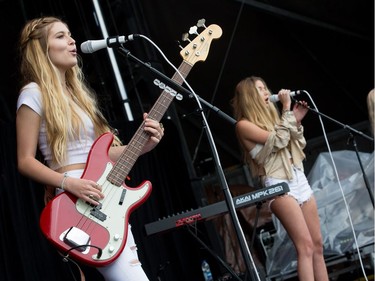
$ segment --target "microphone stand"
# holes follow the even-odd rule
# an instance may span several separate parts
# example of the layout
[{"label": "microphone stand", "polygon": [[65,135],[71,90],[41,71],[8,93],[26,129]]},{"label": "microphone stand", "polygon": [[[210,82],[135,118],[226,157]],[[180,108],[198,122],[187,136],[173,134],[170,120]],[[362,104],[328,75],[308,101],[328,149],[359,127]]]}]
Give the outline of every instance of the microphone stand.
[{"label": "microphone stand", "polygon": [[230,216],[232,220],[243,257],[248,271],[252,275],[252,280],[256,280],[260,281],[260,277],[258,272],[256,269],[254,261],[252,257],[239,221],[238,218],[233,201],[233,198],[230,193],[220,161],[212,135],[207,121],[200,103],[201,102],[213,110],[222,117],[231,123],[236,124],[235,120],[207,102],[197,95],[195,95],[168,77],[151,66],[150,63],[145,63],[130,53],[131,52],[123,47],[119,47],[118,49],[122,55],[143,66],[149,70],[165,83],[175,90],[177,90],[182,93],[186,94],[189,98],[196,97],[203,120],[203,127],[207,135],[210,146],[212,150],[220,185],[221,185]]},{"label": "microphone stand", "polygon": [[[374,142],[374,139],[359,131],[334,119],[308,106],[307,107],[309,110],[314,112],[319,115],[324,117],[329,120],[339,125],[344,129],[348,130],[349,131],[349,135],[348,144],[351,139],[353,143],[353,144],[360,167],[362,172],[365,184],[369,194],[369,196],[373,206],[374,208],[374,199],[372,191],[370,187],[368,179],[365,173],[365,171],[362,162],[360,158],[358,149],[356,141],[354,135],[359,135],[373,142]],[[298,102],[297,100],[293,99],[294,101]]]}]

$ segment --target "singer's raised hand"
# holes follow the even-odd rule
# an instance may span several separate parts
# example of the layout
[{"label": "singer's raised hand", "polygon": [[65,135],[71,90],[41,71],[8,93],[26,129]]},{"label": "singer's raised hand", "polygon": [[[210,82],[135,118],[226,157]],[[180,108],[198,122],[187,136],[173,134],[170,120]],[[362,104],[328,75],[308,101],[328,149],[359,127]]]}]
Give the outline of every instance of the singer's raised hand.
[{"label": "singer's raised hand", "polygon": [[293,107],[293,112],[297,121],[298,125],[300,123],[307,113],[308,111],[308,105],[306,101],[299,101],[295,103]]}]

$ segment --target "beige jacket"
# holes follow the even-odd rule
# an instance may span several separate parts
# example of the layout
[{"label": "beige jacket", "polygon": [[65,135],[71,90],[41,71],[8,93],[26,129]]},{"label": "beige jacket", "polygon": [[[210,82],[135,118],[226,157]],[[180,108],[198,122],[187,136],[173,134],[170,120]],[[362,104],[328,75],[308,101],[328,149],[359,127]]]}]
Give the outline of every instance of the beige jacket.
[{"label": "beige jacket", "polygon": [[306,141],[303,134],[303,127],[301,126],[297,127],[297,121],[292,111],[287,111],[282,114],[280,124],[277,124],[274,131],[272,131],[263,147],[255,157],[254,160],[258,167],[258,171],[264,171],[257,173],[261,176],[264,176],[282,179],[286,179],[290,180],[293,178],[292,173],[292,167],[289,158],[291,157],[294,166],[303,171],[303,165],[302,161],[305,159],[305,155],[303,151],[306,145]]}]

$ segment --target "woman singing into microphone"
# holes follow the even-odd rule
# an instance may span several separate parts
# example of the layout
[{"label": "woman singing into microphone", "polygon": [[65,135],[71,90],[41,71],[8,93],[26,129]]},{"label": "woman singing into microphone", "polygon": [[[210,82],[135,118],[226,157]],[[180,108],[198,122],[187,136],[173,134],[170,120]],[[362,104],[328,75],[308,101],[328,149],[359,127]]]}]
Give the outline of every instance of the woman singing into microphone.
[{"label": "woman singing into microphone", "polygon": [[[36,181],[49,187],[46,198],[48,199],[64,191],[96,206],[104,196],[102,189],[96,182],[81,178],[83,173],[90,150],[97,137],[112,130],[100,110],[95,96],[86,83],[79,62],[76,44],[66,23],[55,17],[43,17],[28,21],[21,32],[20,41],[20,49],[22,85],[17,104],[17,114],[16,121],[18,170],[24,175]],[[144,271],[138,256],[136,243],[129,224],[125,248],[114,262],[97,269],[107,281],[145,281],[149,280]],[[164,130],[158,122],[150,118],[144,113],[144,129],[148,134],[147,141],[140,154],[144,154],[155,148],[164,135]],[[125,147],[116,137],[109,151],[109,157],[114,162],[119,158]],[[41,151],[42,159],[37,158],[37,151]]]},{"label": "woman singing into microphone", "polygon": [[304,173],[302,160],[306,157],[303,152],[306,142],[303,134],[304,130],[301,122],[308,110],[306,102],[295,103],[291,108],[290,90],[283,89],[279,91],[277,96],[282,105],[281,115],[270,99],[270,93],[263,78],[251,76],[242,80],[237,84],[232,102],[235,117],[237,121],[236,128],[237,136],[245,154],[245,158],[251,169],[254,176],[258,178],[264,187],[283,182],[287,183],[290,190],[288,194],[272,199],[269,203],[270,210],[281,222],[294,244],[297,254],[298,264],[297,268],[299,280],[304,281],[328,281],[328,276],[324,258],[320,225],[316,202],[311,188]]}]

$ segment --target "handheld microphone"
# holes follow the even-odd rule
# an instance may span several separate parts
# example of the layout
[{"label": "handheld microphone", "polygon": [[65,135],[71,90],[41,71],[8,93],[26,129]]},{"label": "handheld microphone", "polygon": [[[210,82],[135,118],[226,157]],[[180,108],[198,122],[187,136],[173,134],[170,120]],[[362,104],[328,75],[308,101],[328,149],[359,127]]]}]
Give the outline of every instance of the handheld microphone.
[{"label": "handheld microphone", "polygon": [[86,41],[81,44],[81,51],[84,53],[92,53],[97,51],[101,49],[109,47],[110,48],[116,47],[120,47],[120,46],[128,41],[130,41],[134,40],[134,35],[129,35],[128,37],[124,36],[117,36],[109,37],[105,39],[97,40],[90,40]]},{"label": "handheld microphone", "polygon": [[[278,102],[279,100],[279,99],[278,95],[272,95],[269,97],[269,101],[273,102],[274,103]],[[304,92],[304,90],[295,90],[297,91],[292,91],[288,94],[292,97],[296,95],[298,95]]]}]

